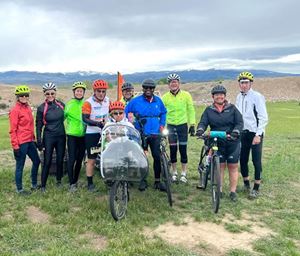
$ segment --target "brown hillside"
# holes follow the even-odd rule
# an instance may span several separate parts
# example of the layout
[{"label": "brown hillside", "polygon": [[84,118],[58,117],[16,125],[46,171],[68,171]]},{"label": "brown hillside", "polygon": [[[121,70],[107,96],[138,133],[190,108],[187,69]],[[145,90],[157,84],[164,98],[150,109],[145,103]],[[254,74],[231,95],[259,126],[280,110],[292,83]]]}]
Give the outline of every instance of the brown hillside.
[{"label": "brown hillside", "polygon": [[[300,101],[300,77],[282,77],[280,78],[260,78],[256,79],[253,88],[261,93],[265,96],[267,101],[277,101],[296,100]],[[205,82],[201,83],[192,83],[182,84],[181,88],[190,92],[196,105],[211,103],[210,90],[214,84],[213,82]],[[0,105],[5,104],[9,106],[5,109],[0,109],[0,113],[7,112],[9,107],[13,105],[15,101],[14,90],[14,86],[1,84],[0,83],[1,93]],[[228,92],[227,98],[232,102],[235,102],[235,98],[239,91],[237,81],[227,80],[222,83],[227,88]],[[41,88],[36,86],[31,86],[31,102],[33,106],[39,105],[44,99]],[[58,90],[58,97],[65,102],[69,100],[72,96],[71,89],[62,88]],[[162,96],[168,89],[168,85],[159,85],[157,88]],[[108,96],[112,99],[116,99],[116,89],[108,89]],[[136,91],[140,91],[140,85],[135,85]],[[87,97],[93,93],[91,91],[87,91],[86,95]]]}]

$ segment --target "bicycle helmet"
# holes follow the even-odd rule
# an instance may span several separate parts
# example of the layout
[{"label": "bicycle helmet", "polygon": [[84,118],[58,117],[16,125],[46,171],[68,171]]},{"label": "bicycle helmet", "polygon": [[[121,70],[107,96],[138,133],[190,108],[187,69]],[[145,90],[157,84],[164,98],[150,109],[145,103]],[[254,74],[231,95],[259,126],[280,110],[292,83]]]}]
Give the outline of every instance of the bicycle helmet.
[{"label": "bicycle helmet", "polygon": [[156,86],[155,81],[151,79],[145,79],[142,83],[142,87],[148,87],[155,88]]},{"label": "bicycle helmet", "polygon": [[212,96],[213,95],[218,93],[222,93],[226,95],[227,91],[225,87],[221,85],[217,85],[213,87],[211,91]]},{"label": "bicycle helmet", "polygon": [[134,89],[133,85],[131,83],[125,82],[124,84],[123,82],[122,88],[121,86],[122,91],[128,89]]},{"label": "bicycle helmet", "polygon": [[94,90],[99,89],[107,89],[109,88],[108,83],[104,80],[95,80],[93,83],[93,88]]},{"label": "bicycle helmet", "polygon": [[55,90],[55,92],[57,88],[55,84],[51,82],[47,83],[46,82],[43,86],[43,90],[44,92],[48,90]]},{"label": "bicycle helmet", "polygon": [[16,86],[15,89],[15,95],[29,94],[30,92],[30,88],[26,85],[18,85],[20,86]]},{"label": "bicycle helmet", "polygon": [[113,101],[115,102],[110,102],[109,108],[109,112],[113,111],[114,110],[124,110],[125,108],[125,106],[122,102],[118,101]]},{"label": "bicycle helmet", "polygon": [[243,79],[249,79],[252,83],[254,79],[254,77],[250,72],[244,71],[246,72],[241,72],[238,77],[238,81],[242,80]]},{"label": "bicycle helmet", "polygon": [[86,88],[86,84],[83,82],[79,81],[74,83],[73,82],[72,89],[73,90],[74,90],[78,88],[81,88],[85,90]]},{"label": "bicycle helmet", "polygon": [[173,80],[181,81],[180,80],[180,76],[178,74],[174,73],[175,74],[169,74],[167,78],[168,83],[169,83]]}]

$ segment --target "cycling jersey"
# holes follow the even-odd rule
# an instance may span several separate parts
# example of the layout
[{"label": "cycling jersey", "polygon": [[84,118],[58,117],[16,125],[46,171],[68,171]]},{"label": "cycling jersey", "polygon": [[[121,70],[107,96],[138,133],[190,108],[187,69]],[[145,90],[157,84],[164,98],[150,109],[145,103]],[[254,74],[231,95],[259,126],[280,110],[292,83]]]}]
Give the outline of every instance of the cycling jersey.
[{"label": "cycling jersey", "polygon": [[79,100],[74,98],[75,99],[72,99],[66,104],[64,112],[66,121],[66,131],[67,135],[70,135],[78,137],[83,137],[85,133],[85,126],[82,120],[82,106],[84,102],[84,100],[83,99]]},{"label": "cycling jersey", "polygon": [[[89,115],[89,119],[93,121],[102,122],[102,121],[107,119],[108,118],[109,108],[109,99],[106,95],[102,102],[100,102],[93,96],[92,96],[86,100],[83,104],[82,109],[82,114]],[[101,132],[101,128],[95,125],[90,125],[92,124],[87,123],[86,134],[92,134],[99,133]]]},{"label": "cycling jersey", "polygon": [[175,94],[169,92],[163,95],[162,99],[164,104],[167,109],[168,113],[167,114],[167,124],[178,125],[185,124],[183,123],[188,123],[194,125],[195,123],[195,111],[192,98],[189,92],[183,91],[184,90],[180,90]]}]

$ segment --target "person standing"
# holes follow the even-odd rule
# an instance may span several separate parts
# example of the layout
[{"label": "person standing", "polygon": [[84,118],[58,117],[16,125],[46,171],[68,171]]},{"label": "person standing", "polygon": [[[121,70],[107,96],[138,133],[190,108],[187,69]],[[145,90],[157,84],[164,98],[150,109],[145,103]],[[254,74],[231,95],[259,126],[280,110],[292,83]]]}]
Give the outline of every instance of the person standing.
[{"label": "person standing", "polygon": [[85,101],[82,107],[82,120],[86,125],[85,140],[85,144],[87,152],[86,174],[87,178],[87,189],[92,192],[96,192],[96,188],[93,181],[94,168],[98,152],[95,152],[94,149],[98,147],[102,129],[104,126],[109,113],[109,99],[106,95],[107,90],[109,87],[107,82],[103,80],[97,80],[93,82],[93,86],[94,94]]},{"label": "person standing", "polygon": [[[261,180],[262,166],[262,149],[265,130],[268,123],[268,117],[265,100],[264,96],[258,92],[253,90],[252,87],[254,79],[253,75],[249,72],[243,72],[239,74],[238,79],[240,92],[237,96],[236,100],[236,104],[243,117],[244,124],[243,131],[241,135],[241,146],[240,167],[244,182],[244,190],[249,192],[249,198],[254,199],[258,197]],[[251,151],[255,174],[254,173],[255,179],[253,189],[250,191],[250,183],[248,163],[250,152]]]},{"label": "person standing", "polygon": [[134,88],[132,84],[128,82],[127,82],[123,83],[123,84],[121,88],[122,90],[122,99],[120,101],[126,106],[134,96]]},{"label": "person standing", "polygon": [[243,127],[243,120],[240,112],[234,105],[229,103],[226,99],[226,93],[227,91],[225,87],[221,85],[217,85],[212,88],[211,92],[213,100],[213,104],[207,107],[203,113],[200,121],[197,127],[196,135],[200,136],[204,133],[208,126],[210,126],[210,130],[215,131],[223,131],[231,135],[231,140],[218,140],[218,150],[220,158],[221,189],[222,192],[222,186],[224,183],[224,173],[226,166],[226,162],[228,169],[229,173],[230,187],[230,192],[229,197],[233,202],[237,201],[237,196],[236,191],[238,180],[238,162],[240,154],[240,141],[239,136],[241,131]]},{"label": "person standing", "polygon": [[31,193],[23,189],[22,179],[23,177],[23,171],[25,163],[26,157],[28,155],[32,162],[31,175],[31,191],[38,189],[37,180],[38,173],[38,169],[40,164],[40,158],[39,158],[35,143],[34,128],[34,120],[31,108],[29,104],[29,100],[30,90],[27,85],[20,85],[15,87],[15,93],[17,101],[14,107],[9,111],[10,130],[9,132],[14,155],[16,162],[15,179],[17,194],[28,195]]},{"label": "person standing", "polygon": [[42,192],[46,192],[46,185],[49,174],[49,171],[51,166],[53,153],[55,148],[56,156],[56,185],[59,189],[62,185],[61,181],[63,174],[63,163],[65,152],[66,141],[66,137],[64,123],[64,103],[56,99],[57,86],[51,82],[44,84],[43,89],[45,100],[37,109],[36,120],[36,125],[37,145],[39,150],[44,152],[44,162],[42,170],[41,184],[41,188]]},{"label": "person standing", "polygon": [[[181,158],[181,174],[180,181],[187,184],[187,165],[188,161],[187,152],[188,134],[194,137],[195,133],[195,111],[192,98],[189,92],[180,89],[180,78],[178,74],[170,74],[167,78],[168,83],[170,91],[163,95],[162,99],[165,106],[167,110],[167,128],[169,132],[168,138],[170,147],[170,155],[173,174],[172,177],[173,183],[178,181],[177,165],[176,167],[177,159],[177,155],[178,145],[179,143],[179,150]],[[188,130],[188,124],[190,125]]]},{"label": "person standing", "polygon": [[80,172],[82,166],[82,162],[85,154],[85,142],[84,138],[85,132],[85,126],[82,120],[82,106],[84,102],[84,96],[86,88],[86,83],[80,82],[76,82],[72,85],[72,89],[74,98],[69,101],[66,105],[64,111],[66,123],[67,144],[68,154],[68,161],[67,165],[68,173],[70,188],[69,187],[70,192],[75,192],[77,189],[77,184]]},{"label": "person standing", "polygon": [[[144,141],[143,148],[146,152],[148,150],[148,146],[150,146],[151,152],[153,159],[153,165],[155,180],[154,185],[154,189],[158,189],[161,191],[166,191],[165,185],[160,181],[161,171],[160,148],[160,142],[161,138],[160,134],[165,126],[166,122],[166,115],[167,111],[162,101],[159,97],[154,95],[154,91],[156,86],[155,82],[151,79],[147,79],[142,82],[143,94],[132,99],[126,107],[125,112],[127,117],[132,113],[135,117],[134,125],[137,130],[142,131],[146,138]],[[139,186],[139,191],[144,191],[148,186],[146,180],[142,180]],[[141,128],[141,123],[144,125]]]}]

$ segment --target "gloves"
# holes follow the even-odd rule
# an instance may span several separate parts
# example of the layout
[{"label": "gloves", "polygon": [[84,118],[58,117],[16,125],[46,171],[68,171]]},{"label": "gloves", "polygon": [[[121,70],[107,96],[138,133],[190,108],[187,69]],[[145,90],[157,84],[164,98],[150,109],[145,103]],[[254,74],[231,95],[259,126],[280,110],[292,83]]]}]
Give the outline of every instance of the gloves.
[{"label": "gloves", "polygon": [[196,134],[197,137],[201,137],[203,135],[204,131],[202,128],[198,128],[200,129],[197,129]]},{"label": "gloves", "polygon": [[191,136],[195,136],[195,126],[193,125],[192,124],[189,128],[188,132],[190,135]]},{"label": "gloves", "polygon": [[97,127],[101,128],[101,130],[104,126],[104,123],[102,122],[97,122]]},{"label": "gloves", "polygon": [[19,156],[20,158],[20,149],[13,149],[13,153],[16,160]]},{"label": "gloves", "polygon": [[239,130],[233,130],[230,134],[231,139],[233,140],[237,140],[239,138],[240,134]]},{"label": "gloves", "polygon": [[37,141],[37,143],[36,144],[39,151],[42,151],[44,147],[42,142],[41,141]]}]

